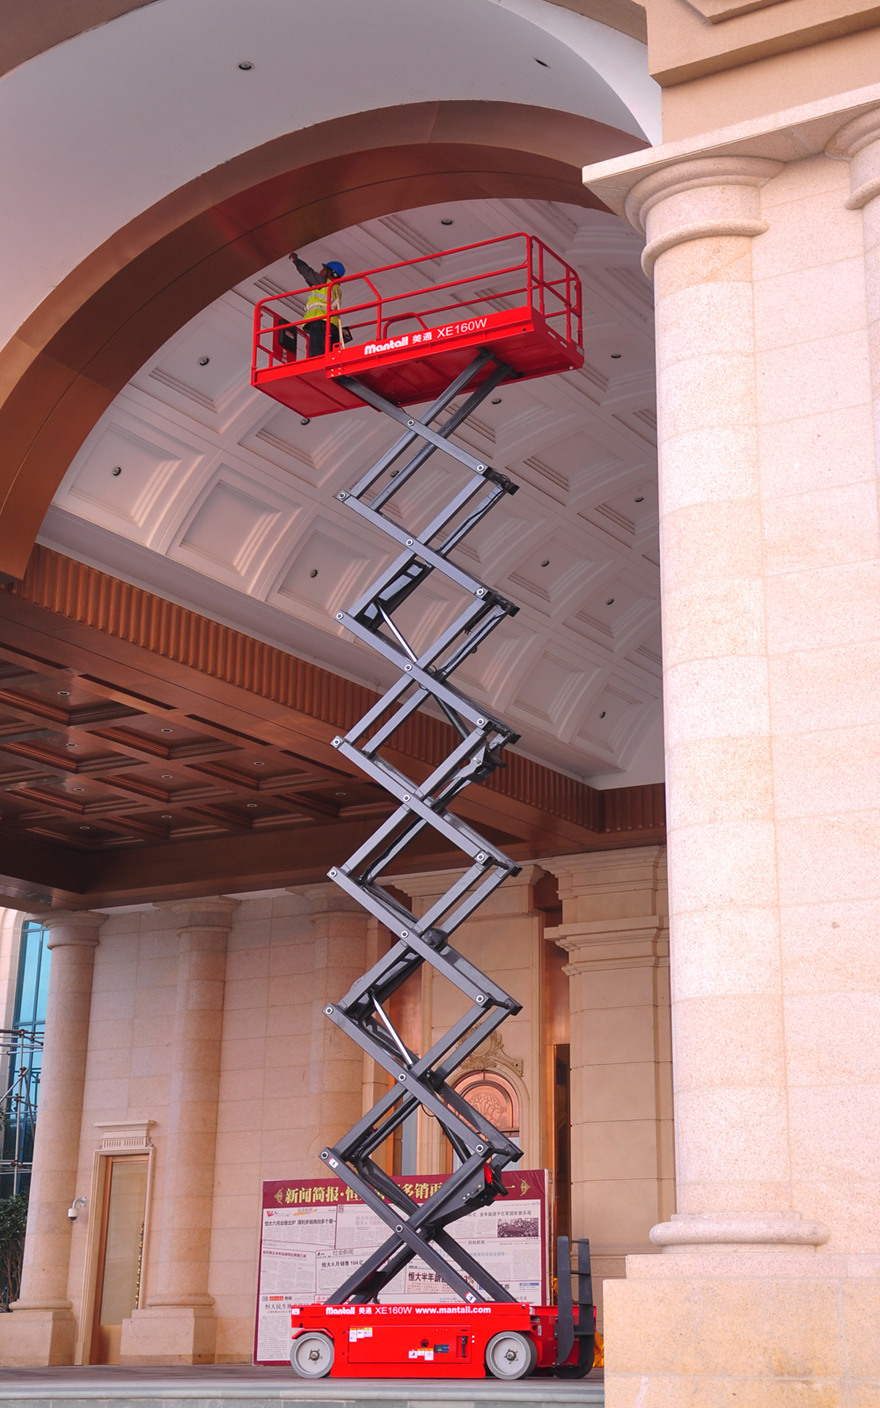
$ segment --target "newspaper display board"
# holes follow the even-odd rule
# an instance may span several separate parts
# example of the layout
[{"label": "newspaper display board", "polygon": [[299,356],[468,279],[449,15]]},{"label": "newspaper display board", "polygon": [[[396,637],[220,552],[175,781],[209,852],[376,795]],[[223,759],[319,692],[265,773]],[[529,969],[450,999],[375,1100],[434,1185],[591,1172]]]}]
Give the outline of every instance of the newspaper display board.
[{"label": "newspaper display board", "polygon": [[[264,1182],[263,1190],[254,1364],[289,1364],[291,1305],[324,1301],[389,1235],[387,1225],[339,1179],[320,1178]],[[518,1300],[534,1304],[548,1303],[550,1235],[549,1220],[549,1174],[545,1171],[516,1171],[502,1174],[508,1196],[457,1221],[450,1232]],[[388,1285],[377,1299],[384,1303],[431,1302],[449,1304],[459,1300],[448,1285],[417,1256]],[[394,1181],[415,1201],[423,1204],[446,1180],[446,1176],[397,1177]]]}]

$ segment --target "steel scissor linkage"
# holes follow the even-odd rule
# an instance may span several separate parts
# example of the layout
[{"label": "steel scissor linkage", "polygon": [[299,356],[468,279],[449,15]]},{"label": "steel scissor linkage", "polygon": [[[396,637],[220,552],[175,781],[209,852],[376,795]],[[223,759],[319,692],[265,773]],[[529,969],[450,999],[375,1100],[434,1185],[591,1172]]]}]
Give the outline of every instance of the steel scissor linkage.
[{"label": "steel scissor linkage", "polygon": [[[402,550],[349,609],[335,619],[401,670],[400,677],[334,747],[394,797],[398,807],[348,860],[328,873],[332,879],[390,929],[394,941],[388,952],[325,1013],[389,1075],[390,1089],[322,1159],[388,1225],[389,1237],[330,1298],[332,1304],[372,1300],[417,1255],[459,1295],[470,1301],[513,1298],[446,1230],[451,1223],[504,1194],[502,1170],[522,1157],[521,1150],[467,1101],[451,1082],[455,1071],[520,1004],[449,943],[453,933],[518,866],[448,807],[466,786],[486,779],[502,763],[500,754],[519,735],[450,682],[450,678],[493,630],[519,609],[450,558],[453,551],[517,485],[450,439],[452,434],[511,371],[483,349],[418,419],[351,377],[338,378],[350,392],[403,427],[405,432],[340,501],[388,536]],[[457,1159],[457,1168],[428,1201],[420,1205],[405,1194],[371,1156],[419,1108],[437,1120]],[[420,920],[383,889],[379,877],[427,826],[467,856],[467,866]],[[458,1021],[422,1056],[407,1047],[384,1004],[426,962],[456,987],[470,1004]],[[459,738],[421,780],[403,774],[393,740],[410,718],[425,705],[440,710]],[[412,644],[412,629],[394,618],[436,571],[460,598],[454,618],[427,643]],[[395,496],[414,483],[421,467],[438,452],[452,460],[447,501],[420,530],[409,528]]]}]

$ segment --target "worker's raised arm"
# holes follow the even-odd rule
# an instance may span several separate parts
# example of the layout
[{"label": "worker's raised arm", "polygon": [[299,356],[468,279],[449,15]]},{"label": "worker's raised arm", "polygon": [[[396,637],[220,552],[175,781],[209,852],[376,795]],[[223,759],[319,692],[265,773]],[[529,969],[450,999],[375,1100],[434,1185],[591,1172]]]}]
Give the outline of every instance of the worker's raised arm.
[{"label": "worker's raised arm", "polygon": [[316,271],[304,261],[300,259],[296,253],[292,253],[288,256],[294,264],[297,270],[305,282],[310,286],[321,285],[324,281],[320,274]]}]

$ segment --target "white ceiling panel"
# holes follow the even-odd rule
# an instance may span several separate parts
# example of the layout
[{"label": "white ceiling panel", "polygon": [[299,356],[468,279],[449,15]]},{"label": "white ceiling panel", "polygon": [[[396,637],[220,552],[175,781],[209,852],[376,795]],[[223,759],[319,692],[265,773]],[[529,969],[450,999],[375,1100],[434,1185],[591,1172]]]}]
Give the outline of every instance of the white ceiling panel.
[{"label": "white ceiling panel", "polygon": [[[658,776],[627,777],[626,768],[644,740],[656,737],[660,703],[660,635],[651,288],[639,269],[640,242],[610,214],[536,202],[487,200],[426,207],[364,223],[300,253],[315,266],[333,256],[354,270],[436,253],[471,242],[526,228],[577,266],[585,291],[587,365],[582,371],[501,387],[460,429],[461,440],[520,485],[456,551],[457,558],[521,607],[459,670],[460,685],[497,709],[522,733],[522,751],[580,777],[601,777],[601,785],[662,779],[660,756],[651,764]],[[283,259],[217,300],[174,336],[120,393],[76,458],[57,495],[47,542],[96,562],[102,552],[118,574],[127,557],[111,543],[139,543],[130,578],[159,591],[173,561],[175,597],[205,611],[204,580],[223,585],[222,619],[236,623],[295,651],[307,640],[309,657],[372,684],[386,668],[341,630],[333,615],[356,598],[391,557],[387,538],[354,519],[335,496],[357,479],[394,439],[396,429],[369,408],[310,420],[280,406],[249,387],[252,306],[261,298],[298,284],[294,269]],[[459,471],[436,456],[396,497],[395,510],[408,527],[422,527],[445,500]],[[458,605],[454,590],[433,579],[399,612],[399,625],[417,648],[451,619]]]}]

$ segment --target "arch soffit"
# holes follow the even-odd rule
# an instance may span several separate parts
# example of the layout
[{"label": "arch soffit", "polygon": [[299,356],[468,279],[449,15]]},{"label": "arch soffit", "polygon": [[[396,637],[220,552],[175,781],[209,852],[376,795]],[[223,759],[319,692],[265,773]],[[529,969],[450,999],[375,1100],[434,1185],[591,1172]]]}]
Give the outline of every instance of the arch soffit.
[{"label": "arch soffit", "polygon": [[355,223],[406,208],[448,200],[497,197],[551,200],[606,209],[581,183],[581,166],[643,147],[641,140],[592,119],[553,110],[500,102],[449,101],[398,106],[338,119],[274,139],[193,180],[137,217],[92,253],[57,286],[0,353],[0,572],[21,577],[44,514],[74,454],[107,406],[135,372],[175,331],[224,291],[290,251]]},{"label": "arch soffit", "polygon": [[[20,0],[0,0],[0,76],[66,40],[118,18],[134,10],[153,4],[157,0],[42,0],[39,6],[23,6]],[[645,6],[638,0],[552,0],[557,5],[596,20],[636,39],[646,41]]]}]

